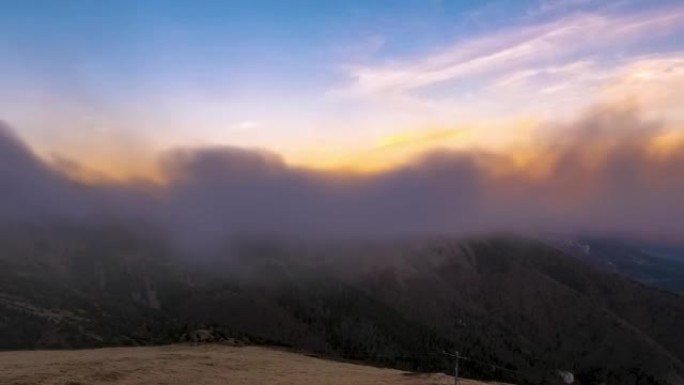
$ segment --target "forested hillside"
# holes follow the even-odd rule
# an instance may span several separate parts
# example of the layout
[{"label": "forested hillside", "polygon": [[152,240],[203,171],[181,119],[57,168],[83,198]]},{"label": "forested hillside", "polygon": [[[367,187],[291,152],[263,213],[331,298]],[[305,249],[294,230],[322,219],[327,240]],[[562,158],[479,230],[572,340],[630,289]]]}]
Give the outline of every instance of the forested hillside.
[{"label": "forested hillside", "polygon": [[558,370],[572,371],[581,383],[634,384],[681,384],[684,367],[684,298],[600,271],[541,242],[511,237],[495,237],[469,240],[433,239],[391,242],[297,243],[253,240],[235,243],[211,255],[192,255],[167,248],[163,242],[148,234],[144,237],[113,228],[86,231],[78,228],[53,228],[41,227],[4,229],[0,241],[0,347],[4,349],[59,348],[170,343],[187,340],[194,329],[208,329],[214,340],[233,338],[248,343],[280,345],[325,356],[369,362],[385,366],[422,371],[450,371],[453,359],[441,353],[457,351],[469,359],[461,363],[464,377],[534,384],[558,382]]}]

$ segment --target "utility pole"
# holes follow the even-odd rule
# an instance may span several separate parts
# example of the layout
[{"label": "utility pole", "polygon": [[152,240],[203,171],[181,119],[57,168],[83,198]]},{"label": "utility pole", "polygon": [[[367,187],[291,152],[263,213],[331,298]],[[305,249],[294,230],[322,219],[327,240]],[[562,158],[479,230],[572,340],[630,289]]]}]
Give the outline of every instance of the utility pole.
[{"label": "utility pole", "polygon": [[458,351],[453,354],[443,351],[443,354],[454,358],[454,385],[458,385],[459,383],[459,360],[460,356]]},{"label": "utility pole", "polygon": [[454,385],[458,385],[459,383],[459,353],[458,350],[455,354],[454,374]]}]

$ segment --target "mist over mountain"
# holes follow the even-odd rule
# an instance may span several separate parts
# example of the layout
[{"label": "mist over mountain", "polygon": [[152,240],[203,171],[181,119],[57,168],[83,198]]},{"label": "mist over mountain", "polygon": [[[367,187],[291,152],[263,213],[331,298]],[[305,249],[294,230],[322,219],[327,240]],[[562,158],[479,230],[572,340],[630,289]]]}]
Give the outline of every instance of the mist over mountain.
[{"label": "mist over mountain", "polygon": [[[679,271],[644,257],[610,243],[592,242],[592,252],[582,254],[584,243],[567,245],[528,239],[547,234],[613,236],[675,247],[682,238],[684,148],[675,144],[665,151],[655,145],[659,123],[643,120],[635,110],[596,108],[564,130],[573,134],[540,142],[531,155],[542,164],[511,167],[512,156],[469,151],[429,153],[402,168],[370,175],[326,172],[290,166],[280,156],[264,151],[225,147],[178,149],[160,155],[164,182],[80,181],[69,177],[59,165],[41,159],[6,128],[0,132],[0,348],[62,348],[183,342],[194,329],[208,329],[214,335],[257,343],[282,345],[318,354],[414,370],[447,371],[451,364],[441,351],[457,349],[473,361],[462,369],[466,376],[525,384],[554,383],[559,370],[574,372],[581,383],[634,384],[681,384],[684,374],[684,300],[679,294]],[[522,234],[529,237],[490,236],[494,234]]]},{"label": "mist over mountain", "polygon": [[397,169],[370,175],[326,172],[290,166],[277,155],[265,151],[225,147],[214,147],[173,150],[159,156],[165,182],[78,182],[70,179],[56,166],[40,159],[6,129],[0,134],[2,165],[0,172],[3,187],[0,205],[4,220],[28,220],[63,219],[74,221],[143,223],[163,230],[177,243],[193,247],[218,246],[231,237],[254,236],[275,236],[317,238],[431,235],[438,234],[483,234],[500,231],[528,234],[546,232],[619,236],[651,240],[682,241],[684,206],[679,204],[684,193],[684,148],[676,141],[663,147],[659,123],[641,118],[636,110],[623,108],[596,107],[574,123],[556,126],[564,132],[563,137],[548,136],[532,148],[523,149],[532,160],[522,166],[516,166],[514,155],[461,151],[427,153],[412,163]]}]

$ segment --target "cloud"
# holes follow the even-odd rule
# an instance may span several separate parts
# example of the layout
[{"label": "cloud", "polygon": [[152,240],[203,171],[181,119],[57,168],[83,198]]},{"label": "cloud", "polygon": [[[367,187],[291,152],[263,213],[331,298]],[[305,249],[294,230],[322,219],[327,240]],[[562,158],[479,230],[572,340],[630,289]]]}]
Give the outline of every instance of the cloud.
[{"label": "cloud", "polygon": [[251,120],[245,120],[247,121],[242,121],[237,123],[232,126],[232,128],[238,131],[246,131],[254,129],[259,127],[263,125],[260,122]]},{"label": "cloud", "polygon": [[626,16],[616,16],[596,14],[579,15],[540,25],[523,27],[519,29],[502,31],[494,35],[459,44],[433,55],[389,66],[369,67],[357,67],[350,75],[354,81],[350,89],[351,93],[377,93],[416,89],[437,83],[461,78],[525,63],[548,59],[554,56],[565,55],[592,47],[606,46],[620,40],[639,37],[645,32],[658,30],[678,28],[684,18],[684,8]]},{"label": "cloud", "polygon": [[654,55],[646,56],[637,58],[617,68],[613,77],[607,81],[601,91],[603,98],[615,100],[626,97],[637,100],[640,104],[651,106],[656,109],[677,113],[681,111],[681,101],[684,96],[684,53],[670,53],[672,54]]},{"label": "cloud", "polygon": [[[644,43],[653,42],[648,50],[652,52],[659,39],[684,29],[684,6],[660,6],[636,11],[609,7],[595,9],[591,12],[580,12],[554,19],[503,29],[460,41],[431,53],[413,57],[395,58],[387,62],[373,62],[348,66],[347,83],[329,92],[333,97],[354,98],[375,102],[377,106],[389,106],[388,111],[414,111],[418,117],[441,116],[451,119],[468,117],[474,111],[488,111],[506,109],[500,106],[515,106],[519,110],[527,108],[531,110],[540,104],[551,110],[558,109],[554,106],[546,106],[549,94],[562,98],[576,98],[580,94],[584,100],[600,97],[603,86],[621,74],[620,71],[631,63],[643,59]],[[554,1],[541,4],[546,9],[577,5],[585,1]],[[508,89],[501,93],[502,86],[530,86],[517,90]],[[664,53],[665,57],[679,54],[672,52]],[[544,114],[544,108],[535,108],[540,113]],[[580,99],[578,108],[585,108]]]},{"label": "cloud", "polygon": [[86,210],[85,203],[78,198],[80,187],[50,167],[33,154],[27,146],[18,138],[12,134],[8,126],[0,121],[0,218],[7,220],[38,221],[48,217],[57,219],[70,220],[83,217]]},{"label": "cloud", "polygon": [[436,130],[425,132],[409,132],[401,134],[396,134],[387,136],[381,139],[376,147],[377,150],[381,150],[417,146],[428,144],[433,144],[445,141],[468,134],[463,130],[453,129],[444,129],[442,130]]},{"label": "cloud", "polygon": [[562,134],[538,136],[532,145],[507,153],[486,153],[471,151],[443,151],[427,153],[400,168],[369,175],[331,173],[290,166],[277,155],[270,152],[229,147],[178,149],[162,155],[165,184],[129,183],[77,185],[32,155],[27,147],[6,132],[0,135],[0,211],[3,221],[52,219],[78,221],[88,224],[111,221],[122,224],[145,223],[167,232],[175,243],[193,247],[212,247],[240,236],[272,236],[306,238],[364,236],[460,235],[496,231],[531,233],[548,232],[615,235],[684,241],[684,141],[673,142],[662,152],[662,141],[676,138],[662,123],[645,119],[636,109],[598,106],[570,124],[547,124],[541,132]]},{"label": "cloud", "polygon": [[598,70],[597,65],[593,61],[584,59],[562,64],[536,68],[530,68],[509,73],[503,76],[496,82],[495,86],[504,88],[509,87],[519,87],[527,84],[536,78],[545,76],[552,77],[563,77],[570,78],[575,81],[582,80],[582,78],[589,77],[593,78],[597,77],[596,71]]},{"label": "cloud", "polygon": [[610,3],[609,1],[603,0],[539,0],[537,6],[534,8],[532,13],[538,15],[559,12],[566,12],[569,10],[580,8],[603,3]]}]

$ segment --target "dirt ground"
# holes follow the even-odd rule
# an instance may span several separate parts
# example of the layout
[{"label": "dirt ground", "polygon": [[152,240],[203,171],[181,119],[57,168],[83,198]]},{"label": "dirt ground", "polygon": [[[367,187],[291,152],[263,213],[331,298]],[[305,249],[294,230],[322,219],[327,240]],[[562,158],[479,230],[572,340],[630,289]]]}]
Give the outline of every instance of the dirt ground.
[{"label": "dirt ground", "polygon": [[[0,384],[26,385],[33,384],[68,385],[112,384],[199,385],[296,385],[322,385],[365,384],[384,385],[453,384],[453,378],[442,374],[413,374],[400,371],[325,360],[288,352],[260,347],[235,347],[219,345],[174,345],[170,346],[92,349],[94,350],[0,352]],[[473,385],[484,384],[476,381],[460,380],[461,385]]]}]

